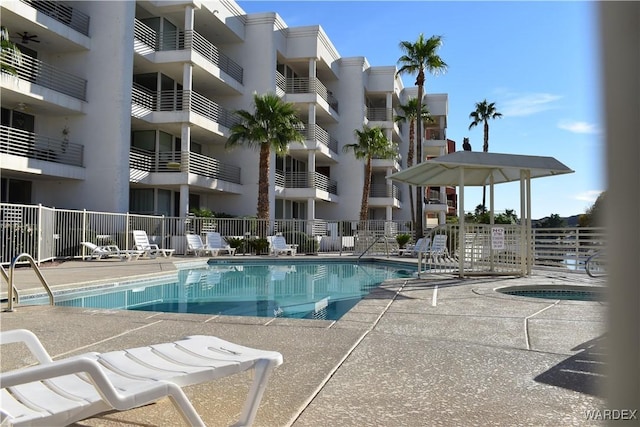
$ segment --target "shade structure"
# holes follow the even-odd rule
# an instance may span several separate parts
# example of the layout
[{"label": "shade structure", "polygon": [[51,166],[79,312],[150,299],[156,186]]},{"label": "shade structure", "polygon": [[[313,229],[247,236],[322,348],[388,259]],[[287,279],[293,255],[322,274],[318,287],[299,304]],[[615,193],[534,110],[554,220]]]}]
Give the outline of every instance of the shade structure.
[{"label": "shade structure", "polygon": [[521,171],[526,170],[530,172],[530,177],[534,178],[564,174],[575,172],[553,157],[463,151],[459,151],[426,161],[402,171],[387,177],[393,180],[417,186],[460,186],[460,168],[464,169],[464,186],[479,186],[490,185],[492,176],[494,184],[516,181],[521,179]]},{"label": "shade structure", "polygon": [[[575,172],[553,157],[463,151],[459,151],[429,160],[387,177],[392,180],[418,186],[457,186],[459,198],[459,222],[460,226],[459,241],[459,249],[464,247],[465,237],[464,190],[465,186],[490,186],[490,219],[493,227],[494,196],[493,188],[495,184],[520,181],[521,221],[521,243],[520,262],[522,274],[530,274],[532,257],[531,250],[531,192],[530,179],[571,173]],[[464,278],[464,266],[463,257],[459,255],[459,275]]]}]

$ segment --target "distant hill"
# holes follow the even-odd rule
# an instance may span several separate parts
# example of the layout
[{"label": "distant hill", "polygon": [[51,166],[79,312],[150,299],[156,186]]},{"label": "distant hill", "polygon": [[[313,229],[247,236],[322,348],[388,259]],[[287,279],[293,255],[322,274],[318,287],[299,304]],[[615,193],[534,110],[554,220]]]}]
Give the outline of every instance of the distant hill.
[{"label": "distant hill", "polygon": [[[577,227],[578,225],[579,218],[581,214],[578,214],[567,217],[561,217],[561,219],[565,221],[566,225],[566,227]],[[532,226],[535,227],[540,227],[543,225],[537,225],[544,222],[549,219],[549,217],[545,217],[540,219],[534,220],[532,220]]]}]

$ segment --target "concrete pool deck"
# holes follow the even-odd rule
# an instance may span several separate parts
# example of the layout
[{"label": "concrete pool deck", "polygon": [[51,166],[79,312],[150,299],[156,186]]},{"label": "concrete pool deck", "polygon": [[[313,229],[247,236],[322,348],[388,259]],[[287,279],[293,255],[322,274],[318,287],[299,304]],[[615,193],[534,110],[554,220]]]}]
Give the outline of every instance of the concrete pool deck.
[{"label": "concrete pool deck", "polygon": [[[493,291],[500,286],[555,284],[603,285],[585,274],[536,268],[530,278],[486,277],[460,279],[444,276],[386,282],[337,321],[175,314],[60,307],[18,305],[15,311],[0,313],[0,329],[26,328],[37,334],[54,358],[90,351],[106,351],[175,340],[190,334],[214,335],[243,345],[282,352],[285,360],[270,379],[254,426],[294,426],[337,425],[341,426],[534,425],[538,426],[597,425],[603,422],[587,420],[587,412],[606,408],[601,387],[604,375],[606,304],[598,302],[563,301],[507,296]],[[176,263],[195,262],[196,258],[175,257],[132,261],[70,261],[41,268],[53,290],[144,275],[170,274],[176,270]],[[208,426],[226,426],[236,420],[251,380],[247,374],[184,388]],[[181,425],[181,419],[167,399],[132,411],[108,413],[76,424],[89,426],[143,425],[148,426]],[[4,344],[0,357],[2,372],[33,362],[22,347]],[[22,296],[43,290],[31,268],[17,268],[14,281]],[[6,299],[6,283],[1,296]]]}]

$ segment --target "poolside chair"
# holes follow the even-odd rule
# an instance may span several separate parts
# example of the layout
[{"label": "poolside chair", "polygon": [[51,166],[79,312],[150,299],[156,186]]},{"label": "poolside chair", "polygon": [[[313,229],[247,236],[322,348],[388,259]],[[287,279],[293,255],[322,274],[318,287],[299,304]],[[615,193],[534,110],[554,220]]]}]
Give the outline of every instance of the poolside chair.
[{"label": "poolside chair", "polygon": [[194,234],[186,234],[187,244],[187,254],[192,253],[196,256],[203,256],[207,254],[207,253],[212,256],[216,256],[218,253],[218,249],[209,247],[202,242],[200,235]]},{"label": "poolside chair", "polygon": [[[118,249],[120,248],[115,245],[106,245],[100,246],[90,242],[81,242],[82,245],[87,248],[90,252],[88,256],[88,260],[99,259],[103,259],[115,256],[121,260],[128,259],[126,260],[137,259],[145,252],[135,250],[131,251]],[[83,253],[83,260],[85,259],[85,255]]]},{"label": "poolside chair", "polygon": [[274,236],[269,236],[268,240],[270,245],[270,252],[276,256],[281,253],[290,255],[295,257],[297,250],[297,245],[292,245],[287,243],[284,237],[280,235],[276,235]]},{"label": "poolside chair", "polygon": [[281,364],[283,360],[280,353],[255,349],[238,345],[210,336],[191,336],[175,342],[104,353],[89,353],[53,361],[35,334],[27,330],[12,330],[0,332],[0,344],[24,343],[38,361],[38,364],[0,374],[1,393],[0,406],[0,420],[3,425],[68,425],[104,412],[115,410],[122,411],[153,403],[168,396],[189,425],[205,426],[203,421],[193,407],[181,387],[210,381],[244,371],[255,370],[253,383],[250,389],[237,425],[250,425],[254,419],[268,379],[273,369]]},{"label": "poolside chair", "polygon": [[407,256],[416,257],[429,251],[431,244],[431,239],[427,237],[423,237],[418,239],[418,241],[413,245],[407,245],[406,248],[399,251],[399,255]]},{"label": "poolside chair", "polygon": [[160,252],[164,257],[171,257],[175,251],[175,249],[165,249],[161,248],[156,244],[150,244],[147,234],[144,230],[133,230],[134,244],[134,250],[139,250],[144,251],[145,256],[154,257]]},{"label": "poolside chair", "polygon": [[220,233],[216,232],[206,232],[206,243],[209,248],[216,250],[218,254],[222,253],[226,253],[233,256],[236,252],[236,248],[233,248],[225,242],[224,243]]},{"label": "poolside chair", "polygon": [[449,254],[448,249],[446,245],[447,239],[447,235],[443,234],[440,234],[433,236],[433,242],[430,248],[425,253],[426,258],[431,259],[434,261],[439,260],[444,260],[445,258],[449,258]]}]

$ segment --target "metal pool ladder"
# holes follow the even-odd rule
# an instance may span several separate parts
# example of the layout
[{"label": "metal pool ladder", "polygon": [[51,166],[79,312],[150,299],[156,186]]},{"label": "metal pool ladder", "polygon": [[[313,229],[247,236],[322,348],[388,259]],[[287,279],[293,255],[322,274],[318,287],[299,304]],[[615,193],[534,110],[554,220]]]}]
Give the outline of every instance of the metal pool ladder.
[{"label": "metal pool ladder", "polygon": [[4,312],[10,312],[14,311],[13,305],[14,299],[14,293],[16,298],[16,303],[19,303],[19,294],[14,284],[14,269],[17,262],[23,259],[27,259],[32,267],[49,296],[49,301],[50,305],[54,305],[54,297],[49,285],[43,275],[32,256],[27,253],[22,253],[13,259],[10,266],[8,276],[5,269],[2,266],[1,273],[8,284],[8,305]]}]

